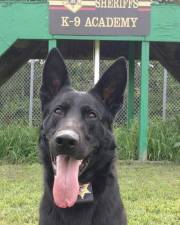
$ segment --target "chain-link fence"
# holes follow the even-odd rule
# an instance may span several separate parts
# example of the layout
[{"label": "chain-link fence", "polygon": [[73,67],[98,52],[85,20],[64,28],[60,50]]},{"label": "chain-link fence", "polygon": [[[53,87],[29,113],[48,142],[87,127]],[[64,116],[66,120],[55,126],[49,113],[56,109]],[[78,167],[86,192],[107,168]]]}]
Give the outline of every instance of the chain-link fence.
[{"label": "chain-link fence", "polygon": [[[23,67],[9,80],[0,88],[0,120],[1,124],[10,124],[14,122],[22,122],[32,124],[39,127],[41,119],[40,106],[39,91],[41,83],[42,72],[44,64],[44,60],[31,60]],[[173,77],[168,74],[167,77],[163,67],[157,61],[152,61],[150,65],[149,100],[149,114],[151,119],[158,118],[171,118],[180,113],[180,85]],[[66,62],[72,82],[73,87],[78,90],[86,91],[93,86],[94,78],[94,64],[93,60],[66,60]],[[139,114],[140,90],[140,63],[136,61],[135,72],[135,110],[134,112],[136,118]],[[116,125],[127,122],[127,92],[126,90],[123,109],[118,114],[116,118]],[[114,62],[110,60],[100,60],[100,70],[101,74]]]}]

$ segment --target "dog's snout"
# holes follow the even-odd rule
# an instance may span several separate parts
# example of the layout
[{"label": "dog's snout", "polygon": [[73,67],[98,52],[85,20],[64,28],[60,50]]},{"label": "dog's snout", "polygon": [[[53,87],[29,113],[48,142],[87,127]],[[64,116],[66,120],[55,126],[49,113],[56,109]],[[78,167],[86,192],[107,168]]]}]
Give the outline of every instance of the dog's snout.
[{"label": "dog's snout", "polygon": [[55,141],[57,145],[63,149],[75,149],[76,147],[79,143],[79,139],[80,139],[78,134],[75,131],[71,130],[60,130],[62,131],[58,131],[55,136]]},{"label": "dog's snout", "polygon": [[56,144],[62,146],[72,148],[76,146],[77,142],[77,141],[70,136],[68,135],[61,135],[60,137],[56,137],[55,141],[56,139]]}]

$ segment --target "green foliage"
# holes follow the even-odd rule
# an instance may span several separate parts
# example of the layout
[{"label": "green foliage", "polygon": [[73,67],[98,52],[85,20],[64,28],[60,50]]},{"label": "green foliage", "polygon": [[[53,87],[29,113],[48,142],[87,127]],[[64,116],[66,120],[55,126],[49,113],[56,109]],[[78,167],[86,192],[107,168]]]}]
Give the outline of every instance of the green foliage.
[{"label": "green foliage", "polygon": [[[148,159],[153,161],[160,160],[165,160],[180,161],[180,117],[176,117],[174,120],[168,121],[164,121],[164,122],[159,120],[151,121],[149,128],[148,137]],[[138,159],[138,151],[137,153],[138,145],[138,134],[139,130],[137,121],[135,121],[130,128],[125,127],[125,126],[115,129],[116,143],[117,141],[118,159]]]},{"label": "green foliage", "polygon": [[27,162],[33,162],[37,161],[37,154],[38,132],[36,128],[31,128],[26,125],[22,124],[12,124],[14,125],[4,126],[0,127],[0,159],[2,159],[9,162],[14,163],[20,162],[21,163],[26,161]]},{"label": "green foliage", "polygon": [[[38,143],[38,136],[39,136],[37,128],[29,127],[25,124],[21,123],[22,124],[14,124],[0,127],[0,159],[15,163],[18,162],[33,162],[37,161],[38,157],[37,145]],[[165,122],[157,120],[155,121],[151,121],[148,134],[148,159],[154,161],[165,160],[176,161],[180,162],[180,117],[176,117],[173,121],[165,121]],[[114,133],[116,138],[118,158],[122,160],[129,160],[138,159],[138,122],[134,121],[129,129],[125,126],[114,129]]]},{"label": "green foliage", "polygon": [[131,159],[137,159],[138,157],[138,151],[137,153],[138,145],[138,140],[137,142],[138,134],[138,124],[136,120],[129,129],[125,126],[119,127],[114,129],[114,133],[116,138],[117,150],[118,154],[118,158],[122,160]]},{"label": "green foliage", "polygon": [[160,121],[156,121],[152,122],[150,128],[149,127],[148,144],[148,158],[151,160],[167,160],[180,161],[180,145],[177,144],[180,143],[180,121],[179,117],[176,117],[176,119],[171,121],[162,122]]}]

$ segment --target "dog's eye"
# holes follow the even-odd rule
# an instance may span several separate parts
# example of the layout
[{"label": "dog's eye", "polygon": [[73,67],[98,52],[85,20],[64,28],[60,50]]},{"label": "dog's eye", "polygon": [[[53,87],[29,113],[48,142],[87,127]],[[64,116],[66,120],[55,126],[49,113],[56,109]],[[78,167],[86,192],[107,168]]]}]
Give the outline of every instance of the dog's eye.
[{"label": "dog's eye", "polygon": [[56,114],[60,115],[64,115],[64,110],[62,106],[58,106],[54,111]]},{"label": "dog's eye", "polygon": [[93,119],[97,117],[96,113],[95,113],[92,111],[88,113],[88,117],[89,119]]}]

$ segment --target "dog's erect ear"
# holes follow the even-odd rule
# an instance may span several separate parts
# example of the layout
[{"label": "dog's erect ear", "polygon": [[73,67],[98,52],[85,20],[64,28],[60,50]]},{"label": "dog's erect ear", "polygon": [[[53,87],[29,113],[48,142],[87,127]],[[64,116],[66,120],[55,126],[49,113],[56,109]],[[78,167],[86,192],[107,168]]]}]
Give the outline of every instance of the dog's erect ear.
[{"label": "dog's erect ear", "polygon": [[90,90],[90,93],[101,99],[109,111],[111,112],[112,116],[116,116],[115,115],[120,108],[123,102],[123,96],[127,81],[127,70],[125,58],[121,57],[106,71],[92,90]]},{"label": "dog's erect ear", "polygon": [[67,85],[70,85],[70,81],[67,73],[67,69],[62,56],[57,48],[53,48],[48,55],[45,63],[43,71],[42,84],[40,91],[41,102],[42,104],[42,108],[50,101],[54,98],[61,89],[63,87]]}]

